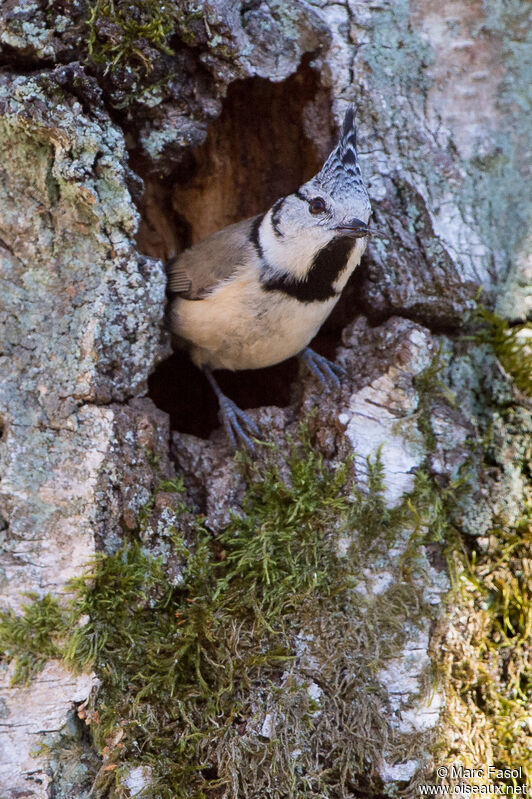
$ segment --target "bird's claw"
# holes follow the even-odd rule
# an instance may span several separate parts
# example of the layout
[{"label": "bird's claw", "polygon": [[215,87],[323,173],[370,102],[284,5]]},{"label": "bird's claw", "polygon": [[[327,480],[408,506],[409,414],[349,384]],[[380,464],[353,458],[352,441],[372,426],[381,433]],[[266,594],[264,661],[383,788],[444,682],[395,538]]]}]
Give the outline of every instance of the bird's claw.
[{"label": "bird's claw", "polygon": [[219,398],[219,418],[225,429],[231,445],[233,449],[238,449],[239,443],[244,446],[247,450],[253,454],[255,453],[255,446],[251,436],[255,438],[260,438],[260,431],[250,417],[231,400],[224,395]]},{"label": "bird's claw", "polygon": [[331,383],[334,389],[339,390],[341,384],[339,379],[347,377],[347,372],[343,367],[310,349],[306,348],[301,354],[301,358],[311,373],[317,378],[324,388],[330,388]]}]

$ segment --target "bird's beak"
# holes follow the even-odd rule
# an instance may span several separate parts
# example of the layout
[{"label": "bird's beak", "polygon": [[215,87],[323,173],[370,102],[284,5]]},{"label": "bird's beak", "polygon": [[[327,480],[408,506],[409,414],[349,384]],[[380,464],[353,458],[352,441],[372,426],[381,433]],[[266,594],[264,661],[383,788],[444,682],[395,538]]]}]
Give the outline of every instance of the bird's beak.
[{"label": "bird's beak", "polygon": [[337,231],[354,238],[361,238],[370,235],[372,231],[370,229],[364,222],[356,218],[355,218],[335,228]]}]

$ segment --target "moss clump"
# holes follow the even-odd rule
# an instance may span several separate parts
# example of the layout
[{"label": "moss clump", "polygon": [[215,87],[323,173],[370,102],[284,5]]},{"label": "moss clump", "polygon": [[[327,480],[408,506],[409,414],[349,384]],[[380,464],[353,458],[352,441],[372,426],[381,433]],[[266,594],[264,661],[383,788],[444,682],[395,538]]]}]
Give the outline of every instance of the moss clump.
[{"label": "moss clump", "polygon": [[[427,613],[419,586],[418,555],[412,551],[390,565],[390,587],[375,594],[357,582],[363,566],[386,556],[391,540],[420,536],[420,530],[428,521],[423,502],[415,509],[416,496],[407,497],[398,509],[387,512],[382,492],[382,471],[378,463],[370,467],[370,494],[362,493],[351,483],[349,465],[333,470],[306,440],[301,446],[293,444],[285,462],[274,451],[265,466],[246,465],[248,488],[243,504],[223,533],[214,538],[198,517],[192,542],[181,532],[178,510],[172,544],[184,563],[179,584],[169,582],[162,560],[147,554],[138,540],[128,541],[118,553],[96,558],[86,573],[69,587],[74,596],[66,606],[71,630],[59,652],[74,669],[94,668],[100,681],[97,703],[89,714],[94,742],[104,761],[93,787],[93,796],[126,796],[124,781],[132,768],[140,768],[148,784],[144,795],[167,799],[269,797],[340,797],[362,778],[378,788],[378,779],[368,773],[368,766],[378,764],[384,753],[399,761],[413,744],[391,730],[383,712],[388,694],[376,677],[385,657],[401,655],[406,629],[425,624]],[[143,526],[149,517],[149,506],[143,511]]]},{"label": "moss clump", "polygon": [[[448,752],[448,763],[459,762],[474,769],[486,763],[500,769],[522,769],[522,776],[517,783],[532,783],[532,731],[530,715],[532,704],[532,664],[530,658],[530,640],[532,632],[532,518],[528,516],[512,529],[494,528],[491,532],[488,545],[484,550],[455,547],[449,554],[454,586],[450,600],[454,609],[448,641],[443,648],[444,656],[442,667],[448,689],[448,725],[457,742]],[[512,784],[512,780],[494,780],[503,784]]]},{"label": "moss clump", "polygon": [[[118,762],[140,763],[151,771],[151,788],[161,797],[199,797],[234,783],[234,758],[249,759],[248,767],[257,769],[261,761],[282,760],[278,742],[268,742],[257,727],[260,711],[250,705],[252,684],[278,685],[288,663],[295,658],[296,617],[311,596],[319,601],[346,587],[330,539],[331,522],[347,511],[348,499],[340,491],[346,480],[345,470],[332,474],[312,450],[301,460],[294,452],[290,462],[290,485],[283,481],[275,464],[263,475],[253,472],[242,510],[216,541],[199,523],[193,549],[180,542],[186,561],[183,583],[177,588],[169,585],[160,562],[145,554],[138,543],[128,543],[120,553],[95,560],[93,568],[76,583],[75,617],[90,619],[73,633],[66,652],[67,661],[77,668],[94,667],[102,681],[98,723],[94,730],[98,747],[106,753],[106,766],[118,766],[107,772],[106,782],[119,782],[123,773]],[[309,728],[314,705],[302,682],[294,682],[286,694],[275,687],[276,704],[286,703],[285,712],[297,714],[294,723]]]},{"label": "moss clump", "polygon": [[[162,56],[176,56],[171,41],[173,36],[178,37],[185,45],[207,47],[221,57],[226,59],[238,54],[233,53],[224,33],[218,30],[220,23],[215,12],[201,4],[184,0],[162,4],[154,0],[135,0],[131,3],[124,0],[92,0],[89,4],[87,23],[89,31],[88,38],[88,54],[94,63],[104,65],[106,73],[121,69],[131,69],[136,75],[141,87]],[[159,67],[157,81],[147,87],[151,89],[163,85],[168,79],[168,70],[163,68],[161,76]]]},{"label": "moss clump", "polygon": [[[532,632],[532,485],[530,478],[530,432],[532,428],[530,412],[516,401],[515,387],[528,395],[532,388],[532,351],[528,345],[530,325],[511,327],[496,314],[480,306],[474,314],[475,333],[468,340],[489,346],[505,370],[487,372],[492,383],[479,393],[483,400],[478,418],[482,439],[478,450],[477,477],[471,475],[477,498],[488,497],[485,511],[487,519],[480,538],[468,536],[449,529],[447,554],[453,585],[449,598],[445,628],[435,642],[447,698],[447,712],[444,720],[445,742],[442,746],[442,765],[458,764],[475,770],[488,765],[500,770],[501,777],[486,772],[475,781],[505,786],[530,784],[532,779],[531,750],[532,664],[530,660],[530,639]],[[503,777],[505,771],[521,769],[521,776],[515,779]],[[500,381],[504,390],[492,391],[494,373]]]},{"label": "moss clump", "polygon": [[532,396],[532,323],[522,324],[510,327],[507,321],[495,313],[480,305],[475,311],[474,320],[477,326],[475,336],[476,340],[486,343],[491,346],[497,358],[505,370],[512,378],[519,390],[528,396]]},{"label": "moss clump", "polygon": [[225,587],[232,586],[244,596],[253,596],[253,606],[263,615],[267,610],[267,616],[273,618],[292,608],[310,593],[327,594],[334,588],[330,579],[338,571],[339,565],[330,537],[336,521],[345,519],[349,505],[344,489],[347,478],[347,466],[332,472],[325,465],[321,456],[309,447],[305,458],[300,458],[294,447],[289,460],[289,482],[282,478],[278,467],[273,463],[263,475],[255,469],[243,504],[242,513],[234,516],[231,523],[218,539],[224,554],[224,574],[221,584]]},{"label": "moss clump", "polygon": [[34,593],[27,594],[31,601],[22,606],[22,614],[18,615],[12,610],[0,611],[0,655],[7,660],[15,660],[15,667],[11,684],[26,683],[42,669],[48,660],[61,657],[60,637],[66,632],[67,621],[64,609],[56,598],[49,595],[40,598]]},{"label": "moss clump", "polygon": [[106,71],[125,66],[141,67],[145,74],[150,74],[154,60],[161,54],[171,55],[173,52],[169,46],[168,41],[174,27],[174,22],[172,17],[161,3],[150,0],[132,3],[121,0],[97,0],[90,4],[90,12],[88,20],[89,31],[88,46],[89,54],[95,63],[106,64]]}]

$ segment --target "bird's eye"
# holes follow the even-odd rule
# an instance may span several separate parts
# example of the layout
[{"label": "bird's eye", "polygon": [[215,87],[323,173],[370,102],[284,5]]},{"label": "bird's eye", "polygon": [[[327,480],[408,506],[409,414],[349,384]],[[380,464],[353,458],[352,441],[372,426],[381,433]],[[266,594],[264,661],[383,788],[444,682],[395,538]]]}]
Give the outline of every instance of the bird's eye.
[{"label": "bird's eye", "polygon": [[320,197],[315,197],[309,201],[309,209],[312,214],[320,214],[326,211],[326,205],[324,200]]}]

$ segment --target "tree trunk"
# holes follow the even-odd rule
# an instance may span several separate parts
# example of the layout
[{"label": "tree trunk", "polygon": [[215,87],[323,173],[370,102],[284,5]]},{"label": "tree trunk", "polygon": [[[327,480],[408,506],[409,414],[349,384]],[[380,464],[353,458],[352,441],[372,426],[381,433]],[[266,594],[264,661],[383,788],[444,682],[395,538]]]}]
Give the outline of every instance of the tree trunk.
[{"label": "tree trunk", "polygon": [[[530,245],[530,11],[526,0],[327,2],[138,2],[3,2],[0,20],[0,266],[1,270],[0,501],[3,672],[0,699],[0,797],[347,797],[417,792],[422,783],[527,784],[532,746],[530,636],[532,627],[530,327],[532,304]],[[272,447],[260,447],[254,468],[235,459],[217,419],[214,398],[184,354],[171,352],[165,325],[165,258],[237,219],[256,214],[315,174],[334,143],[343,112],[356,105],[360,161],[380,231],[313,346],[346,367],[341,392],[328,394],[292,360],[268,370],[221,375],[222,387],[250,414]],[[269,567],[257,542],[273,547]]]}]

